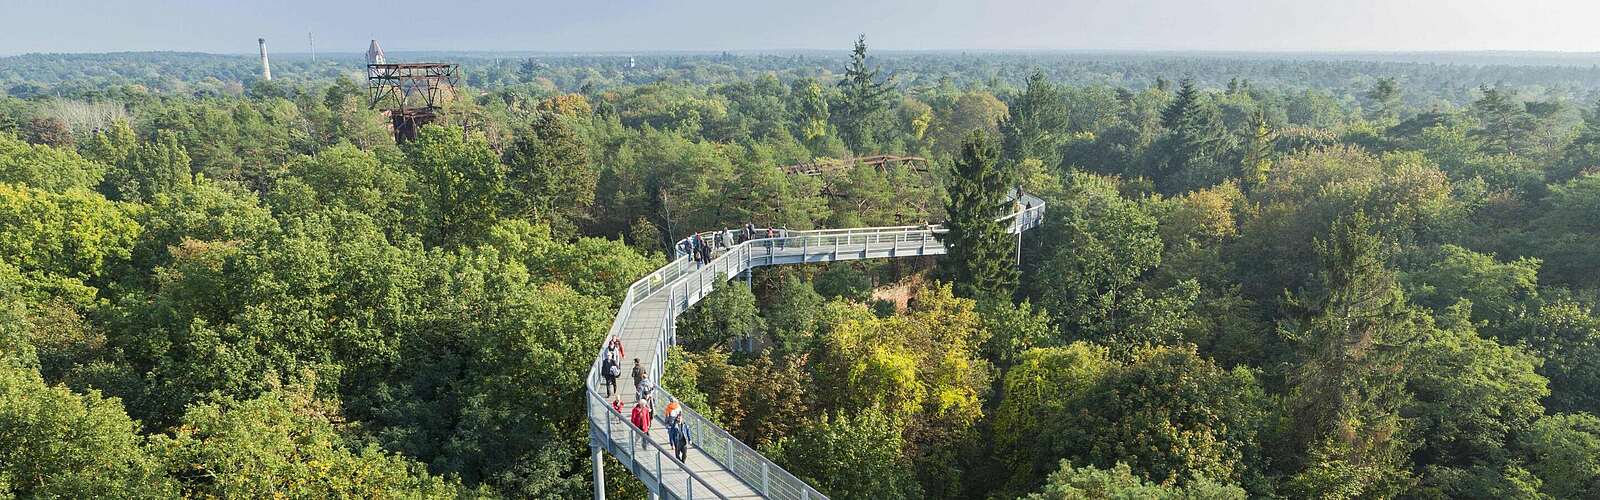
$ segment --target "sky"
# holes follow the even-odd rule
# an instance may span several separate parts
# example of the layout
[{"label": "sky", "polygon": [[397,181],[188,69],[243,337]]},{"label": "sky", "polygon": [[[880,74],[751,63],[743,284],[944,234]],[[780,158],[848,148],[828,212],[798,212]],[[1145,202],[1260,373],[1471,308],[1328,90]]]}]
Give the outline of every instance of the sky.
[{"label": "sky", "polygon": [[269,52],[306,53],[311,32],[318,52],[362,52],[373,37],[387,50],[551,51],[556,52],[743,51],[799,49],[847,50],[857,34],[866,33],[871,48],[887,50],[1017,50],[1384,51],[1600,51],[1594,23],[1600,16],[1600,0],[1001,0],[979,1],[921,0],[439,0],[256,0],[0,0],[0,17],[8,20],[0,34],[0,54],[166,50],[253,54],[258,36],[268,39]]}]

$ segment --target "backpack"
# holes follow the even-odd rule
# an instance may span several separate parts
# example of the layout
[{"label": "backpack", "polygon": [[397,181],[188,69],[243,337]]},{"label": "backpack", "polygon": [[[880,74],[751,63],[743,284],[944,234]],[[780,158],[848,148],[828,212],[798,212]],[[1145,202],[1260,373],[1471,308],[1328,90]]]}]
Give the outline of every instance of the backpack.
[{"label": "backpack", "polygon": [[607,360],[608,364],[606,373],[612,378],[620,377],[620,367],[615,361],[611,360]]}]

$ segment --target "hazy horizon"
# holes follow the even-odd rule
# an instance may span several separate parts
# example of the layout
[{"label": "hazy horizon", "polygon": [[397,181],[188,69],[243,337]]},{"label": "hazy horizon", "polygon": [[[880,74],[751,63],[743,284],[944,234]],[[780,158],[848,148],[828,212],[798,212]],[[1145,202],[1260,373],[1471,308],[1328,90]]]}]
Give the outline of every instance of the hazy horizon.
[{"label": "hazy horizon", "polygon": [[270,52],[310,53],[309,33],[314,34],[317,53],[357,53],[374,37],[390,51],[605,53],[609,52],[771,52],[846,49],[857,33],[865,33],[874,49],[885,51],[986,51],[1312,53],[1600,52],[1600,42],[1589,35],[1588,21],[1600,17],[1600,3],[1571,0],[1423,0],[1401,3],[1372,0],[1309,3],[1262,0],[1133,0],[1114,2],[1083,0],[1004,0],[992,2],[842,1],[763,5],[721,0],[704,0],[677,4],[655,1],[620,1],[601,6],[539,1],[472,0],[446,5],[413,0],[337,3],[288,0],[274,4],[239,4],[202,0],[166,0],[129,4],[76,0],[0,0],[19,22],[0,35],[0,54],[160,51],[253,54],[256,38],[267,38]]}]

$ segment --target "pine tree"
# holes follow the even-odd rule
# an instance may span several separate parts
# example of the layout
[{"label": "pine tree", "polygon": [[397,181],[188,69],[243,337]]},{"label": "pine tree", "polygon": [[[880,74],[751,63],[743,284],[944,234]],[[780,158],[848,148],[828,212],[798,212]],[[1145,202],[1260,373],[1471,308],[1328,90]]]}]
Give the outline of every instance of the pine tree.
[{"label": "pine tree", "polygon": [[955,164],[946,207],[949,218],[945,225],[949,231],[939,237],[946,247],[947,255],[940,260],[940,274],[943,279],[952,282],[957,295],[970,298],[998,298],[1009,299],[1017,283],[1018,273],[1013,266],[1013,244],[1005,223],[995,220],[1008,212],[1013,203],[1007,197],[1010,187],[1006,174],[997,166],[998,151],[994,142],[981,131],[973,131],[963,143],[961,153]]},{"label": "pine tree", "polygon": [[1393,76],[1379,79],[1371,90],[1367,92],[1365,96],[1372,101],[1376,109],[1375,118],[1385,121],[1395,119],[1398,115],[1398,109],[1401,91],[1399,84]]},{"label": "pine tree", "polygon": [[1577,137],[1563,149],[1560,159],[1554,164],[1546,174],[1547,180],[1553,183],[1566,181],[1585,173],[1600,170],[1600,102],[1593,109],[1584,113],[1583,125],[1579,129]]},{"label": "pine tree", "polygon": [[1255,126],[1249,136],[1243,152],[1244,156],[1241,166],[1241,176],[1247,189],[1253,189],[1265,183],[1272,164],[1271,157],[1274,135],[1265,118],[1264,113],[1257,111],[1252,117],[1252,122]]},{"label": "pine tree", "polygon": [[1198,104],[1198,92],[1191,79],[1185,79],[1180,82],[1179,89],[1174,98],[1162,112],[1162,124],[1169,130],[1178,128],[1188,115],[1192,114]]},{"label": "pine tree", "polygon": [[1335,221],[1329,240],[1318,240],[1315,245],[1321,261],[1320,285],[1290,299],[1291,305],[1307,313],[1302,321],[1288,323],[1282,332],[1293,344],[1297,365],[1288,378],[1291,387],[1288,402],[1292,423],[1290,438],[1308,454],[1308,468],[1291,481],[1291,487],[1304,496],[1318,496],[1321,469],[1359,463],[1368,467],[1363,479],[1373,491],[1392,491],[1406,483],[1407,444],[1401,432],[1404,425],[1399,411],[1411,397],[1396,367],[1407,366],[1410,348],[1429,325],[1425,317],[1409,305],[1399,285],[1397,274],[1388,264],[1391,241],[1375,231],[1372,222],[1360,211]]},{"label": "pine tree", "polygon": [[1496,154],[1524,154],[1533,146],[1531,138],[1537,127],[1534,117],[1527,111],[1526,107],[1517,101],[1514,90],[1485,86],[1479,88],[1483,96],[1471,104],[1472,111],[1479,119],[1482,127],[1474,134],[1482,138],[1486,151]]},{"label": "pine tree", "polygon": [[878,81],[879,69],[867,67],[865,38],[863,33],[854,44],[850,65],[846,69],[844,77],[838,84],[843,94],[839,111],[836,115],[841,138],[852,151],[861,152],[876,145],[872,135],[874,129],[871,125],[871,120],[889,108],[889,94],[893,90],[887,79]]},{"label": "pine tree", "polygon": [[1011,105],[1011,118],[1000,125],[1003,135],[1005,153],[1008,160],[1018,162],[1028,158],[1038,159],[1048,166],[1053,167],[1059,164],[1061,158],[1059,149],[1067,137],[1068,119],[1066,104],[1059,88],[1048,81],[1042,72],[1035,72],[1028,80],[1026,89]]},{"label": "pine tree", "polygon": [[1156,148],[1157,156],[1152,177],[1162,191],[1172,193],[1211,185],[1235,174],[1230,158],[1237,146],[1236,139],[1223,122],[1221,112],[1213,102],[1201,95],[1190,80],[1184,80],[1174,99],[1163,112],[1162,122],[1168,131]]}]

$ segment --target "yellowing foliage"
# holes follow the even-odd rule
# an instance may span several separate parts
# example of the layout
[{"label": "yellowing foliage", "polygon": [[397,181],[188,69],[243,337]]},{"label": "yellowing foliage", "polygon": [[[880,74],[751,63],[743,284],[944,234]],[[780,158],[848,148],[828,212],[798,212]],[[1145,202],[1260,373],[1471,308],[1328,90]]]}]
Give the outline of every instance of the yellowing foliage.
[{"label": "yellowing foliage", "polygon": [[564,116],[573,117],[587,116],[592,113],[592,107],[585,95],[573,93],[554,96],[543,100],[536,106],[539,111],[552,113]]}]

